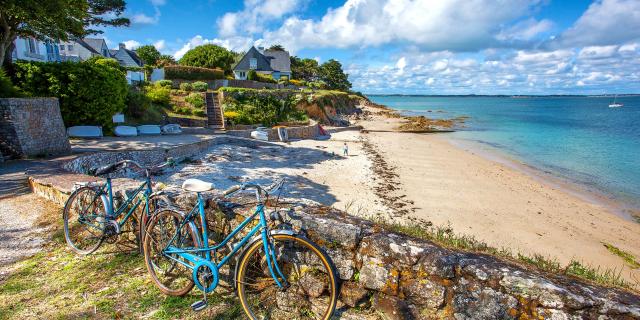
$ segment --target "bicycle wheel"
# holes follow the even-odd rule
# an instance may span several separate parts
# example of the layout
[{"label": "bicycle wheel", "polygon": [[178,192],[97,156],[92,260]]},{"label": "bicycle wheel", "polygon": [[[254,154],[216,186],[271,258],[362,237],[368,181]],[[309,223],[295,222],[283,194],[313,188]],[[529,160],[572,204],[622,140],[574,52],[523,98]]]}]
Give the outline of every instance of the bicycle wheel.
[{"label": "bicycle wheel", "polygon": [[146,232],[146,228],[155,212],[164,207],[168,206],[168,203],[164,196],[160,195],[151,195],[148,200],[148,215],[144,204],[141,204],[138,208],[138,232],[137,237],[139,245],[140,254],[144,254],[144,240]]},{"label": "bicycle wheel", "polygon": [[332,316],[335,309],[337,297],[337,277],[331,260],[317,245],[302,237],[287,235],[273,235],[272,240],[273,249],[280,269],[289,284],[284,290],[279,288],[272,277],[267,264],[262,240],[252,244],[240,260],[238,272],[236,276],[238,294],[242,305],[245,312],[250,319],[328,319]]},{"label": "bicycle wheel", "polygon": [[106,207],[103,200],[95,189],[86,186],[80,188],[73,192],[67,201],[63,210],[64,232],[66,241],[71,248],[76,253],[85,255],[94,252],[102,243],[104,239],[104,229],[106,221]]},{"label": "bicycle wheel", "polygon": [[[155,213],[148,225],[144,241],[144,249],[145,263],[154,283],[164,294],[175,296],[182,296],[189,292],[194,286],[191,269],[175,260],[180,258],[175,254],[168,255],[163,252],[164,249],[174,237],[182,220],[182,215],[177,211],[170,209],[161,209]],[[180,230],[178,235],[170,245],[179,248],[192,248],[197,247],[198,240],[196,232],[188,224]]]}]

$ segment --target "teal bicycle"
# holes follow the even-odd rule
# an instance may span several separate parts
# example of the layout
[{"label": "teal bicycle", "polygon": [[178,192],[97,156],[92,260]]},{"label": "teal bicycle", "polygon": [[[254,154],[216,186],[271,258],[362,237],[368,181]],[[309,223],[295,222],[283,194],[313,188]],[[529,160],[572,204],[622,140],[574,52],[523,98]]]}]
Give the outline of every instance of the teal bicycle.
[{"label": "teal bicycle", "polygon": [[[224,198],[245,190],[255,192],[257,203],[255,211],[247,217],[219,243],[210,244],[204,201],[201,193],[214,189],[212,184],[189,178],[183,184],[183,190],[197,193],[197,204],[186,214],[175,209],[165,208],[158,210],[149,223],[144,241],[145,262],[153,282],[165,294],[179,296],[186,294],[195,286],[203,292],[204,298],[192,304],[192,310],[198,311],[207,307],[207,295],[217,287],[220,279],[219,269],[235,261],[234,286],[246,315],[251,319],[330,319],[335,309],[338,293],[338,280],[332,260],[320,247],[302,235],[290,229],[278,211],[274,211],[269,218],[271,223],[279,223],[277,227],[271,228],[265,212],[265,205],[270,195],[282,188],[284,182],[281,180],[268,187],[262,187],[256,184],[246,184],[232,187],[224,192]],[[229,245],[244,229],[244,234],[235,244]],[[219,205],[225,206],[223,199],[218,198]],[[224,256],[218,253],[229,250]]]},{"label": "teal bicycle", "polygon": [[152,192],[151,173],[159,171],[166,167],[175,164],[171,158],[165,164],[152,168],[146,168],[133,160],[125,160],[93,170],[92,174],[97,176],[108,175],[118,170],[128,168],[143,170],[145,174],[145,181],[132,192],[126,192],[121,196],[114,196],[111,177],[107,176],[106,183],[95,183],[81,184],[71,194],[64,207],[63,214],[65,239],[70,248],[77,253],[85,255],[92,253],[98,249],[105,240],[115,242],[120,235],[133,233],[134,240],[142,253],[142,240],[144,236],[145,226],[151,215],[163,202],[161,192]]}]

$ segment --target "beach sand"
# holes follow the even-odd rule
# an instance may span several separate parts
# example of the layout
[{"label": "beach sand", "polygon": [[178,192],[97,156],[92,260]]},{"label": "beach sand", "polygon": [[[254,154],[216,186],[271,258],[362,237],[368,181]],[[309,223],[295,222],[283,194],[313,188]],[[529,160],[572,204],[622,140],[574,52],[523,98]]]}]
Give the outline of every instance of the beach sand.
[{"label": "beach sand", "polygon": [[530,170],[519,170],[517,164],[508,165],[492,158],[456,143],[452,143],[446,134],[420,134],[393,132],[375,132],[393,129],[402,120],[379,117],[371,117],[358,123],[371,132],[362,134],[396,171],[402,188],[394,192],[398,195],[406,195],[406,199],[414,202],[414,210],[409,214],[430,221],[435,225],[444,226],[450,225],[454,232],[470,235],[497,248],[505,247],[516,253],[537,254],[556,259],[565,265],[574,259],[589,265],[617,269],[626,280],[637,283],[640,279],[640,270],[632,268],[619,257],[608,251],[604,242],[640,257],[640,224],[623,218],[606,205],[595,201],[589,201],[572,190],[565,189]]},{"label": "beach sand", "polygon": [[[634,270],[618,256],[609,252],[603,243],[609,244],[640,257],[640,225],[613,213],[608,206],[589,201],[528,170],[520,170],[517,164],[509,165],[480,153],[450,141],[447,133],[423,134],[391,132],[402,120],[378,116],[368,116],[356,122],[369,132],[354,130],[334,133],[328,141],[306,140],[294,141],[289,144],[279,143],[272,147],[251,148],[226,145],[213,147],[205,157],[166,175],[160,180],[177,185],[187,178],[198,178],[212,182],[219,190],[248,180],[266,184],[280,177],[287,178],[287,197],[309,199],[344,210],[351,214],[367,218],[381,218],[398,222],[409,222],[411,217],[424,219],[436,226],[450,226],[455,233],[470,235],[497,248],[508,248],[512,253],[536,254],[555,259],[564,265],[574,259],[589,265],[618,270],[625,279],[636,283],[640,277],[640,270]],[[349,148],[349,156],[342,156],[342,146],[346,142]],[[373,107],[364,107],[371,112]]]}]

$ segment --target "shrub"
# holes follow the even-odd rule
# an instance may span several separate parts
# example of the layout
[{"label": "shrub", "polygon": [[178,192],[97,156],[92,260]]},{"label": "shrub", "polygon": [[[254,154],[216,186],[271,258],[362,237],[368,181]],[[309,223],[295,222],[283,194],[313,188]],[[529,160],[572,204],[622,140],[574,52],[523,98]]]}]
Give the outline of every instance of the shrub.
[{"label": "shrub", "polygon": [[201,117],[206,117],[206,112],[203,110],[194,110],[193,113],[193,115]]},{"label": "shrub", "polygon": [[196,81],[191,84],[194,91],[198,91],[203,92],[207,91],[208,87],[208,85],[206,82]]},{"label": "shrub", "polygon": [[231,113],[234,123],[243,124],[261,124],[270,126],[280,122],[303,121],[308,119],[303,110],[298,110],[296,107],[298,101],[295,95],[291,94],[282,99],[268,91],[262,90],[247,90],[245,91],[238,91],[234,94],[230,94],[223,102],[225,112],[237,112],[237,117]]},{"label": "shrub", "polygon": [[62,116],[66,126],[83,125],[101,125],[108,130],[113,127],[112,115],[125,110],[128,87],[124,71],[107,65],[98,65],[94,63],[78,62],[45,63],[18,61],[14,65],[16,84],[26,95],[41,97],[58,97]]},{"label": "shrub", "polygon": [[147,89],[146,95],[152,102],[165,105],[168,105],[170,101],[170,89],[165,87],[159,86],[148,86]]},{"label": "shrub", "polygon": [[198,93],[190,93],[185,99],[186,102],[190,104],[193,108],[200,108],[204,107],[205,103],[205,100],[202,94]]},{"label": "shrub", "polygon": [[181,83],[179,87],[180,87],[181,90],[186,91],[187,91],[187,92],[192,90],[192,86],[191,83],[186,82],[182,82],[184,83]]},{"label": "shrub", "polygon": [[275,81],[271,75],[269,75],[257,73],[257,81],[261,82],[270,83],[277,83],[277,81]]},{"label": "shrub", "polygon": [[247,79],[249,80],[256,81],[258,80],[257,72],[254,70],[249,70],[247,75]]},{"label": "shrub", "polygon": [[306,82],[302,80],[298,80],[292,79],[288,81],[290,82],[289,83],[296,86],[301,87],[306,85]]},{"label": "shrub", "polygon": [[142,117],[151,106],[151,101],[144,93],[137,89],[131,87],[128,92],[127,97],[127,108],[124,113],[129,117],[134,118],[138,118]]},{"label": "shrub", "polygon": [[174,83],[170,80],[160,80],[156,82],[155,85],[162,87],[164,87],[171,88],[173,84]]},{"label": "shrub", "polygon": [[225,79],[224,71],[220,69],[212,69],[196,67],[182,66],[174,65],[176,66],[167,66],[164,68],[165,74],[166,79],[198,80],[206,80]]},{"label": "shrub", "polygon": [[19,96],[19,91],[13,84],[11,80],[6,74],[4,70],[0,68],[0,98],[16,97]]},{"label": "shrub", "polygon": [[97,65],[102,66],[108,66],[117,69],[122,69],[121,65],[119,63],[116,59],[110,58],[101,58],[103,59],[98,59],[93,62]]}]

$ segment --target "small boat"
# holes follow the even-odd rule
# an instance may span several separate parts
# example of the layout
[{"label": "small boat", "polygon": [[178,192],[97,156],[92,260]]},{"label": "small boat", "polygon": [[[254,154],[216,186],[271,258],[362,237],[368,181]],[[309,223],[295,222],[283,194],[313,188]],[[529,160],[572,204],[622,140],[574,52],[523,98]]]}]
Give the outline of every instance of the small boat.
[{"label": "small boat", "polygon": [[250,135],[253,139],[262,140],[262,141],[266,141],[270,140],[268,138],[270,129],[265,127],[259,127],[255,129],[257,130],[252,131]]},{"label": "small boat", "polygon": [[137,136],[138,132],[136,127],[128,126],[116,126],[114,130],[114,134],[117,136],[122,137],[126,137]]},{"label": "small boat", "polygon": [[138,133],[141,135],[160,135],[161,133],[161,129],[159,125],[141,125],[137,127]]},{"label": "small boat", "polygon": [[99,138],[103,136],[102,128],[98,126],[72,126],[67,129],[68,136],[72,137],[85,138]]},{"label": "small boat", "polygon": [[614,96],[614,100],[613,103],[609,104],[609,108],[614,108],[623,107],[623,104],[621,103],[616,103],[616,100],[617,96],[618,95]]},{"label": "small boat", "polygon": [[181,134],[182,132],[182,130],[179,124],[167,124],[161,128],[163,134]]}]

